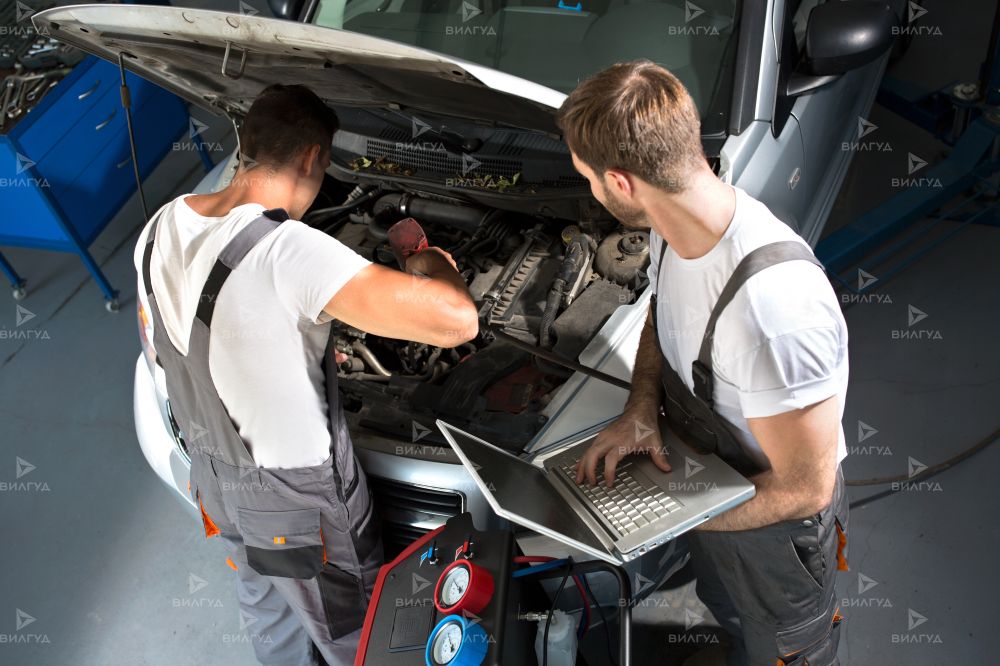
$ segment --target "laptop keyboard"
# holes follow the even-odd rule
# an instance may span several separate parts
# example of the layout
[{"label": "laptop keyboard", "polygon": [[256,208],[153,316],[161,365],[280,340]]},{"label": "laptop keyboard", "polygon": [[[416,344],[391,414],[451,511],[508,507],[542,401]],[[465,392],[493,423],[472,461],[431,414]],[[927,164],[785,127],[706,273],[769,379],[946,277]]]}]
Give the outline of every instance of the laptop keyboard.
[{"label": "laptop keyboard", "polygon": [[633,477],[629,470],[633,463],[626,461],[619,462],[615,472],[615,481],[612,488],[608,489],[603,480],[603,461],[598,463],[597,476],[600,482],[594,487],[585,482],[579,485],[575,483],[577,460],[559,467],[600,513],[608,519],[621,536],[627,535],[680,508],[680,504],[657,486],[648,486]]}]

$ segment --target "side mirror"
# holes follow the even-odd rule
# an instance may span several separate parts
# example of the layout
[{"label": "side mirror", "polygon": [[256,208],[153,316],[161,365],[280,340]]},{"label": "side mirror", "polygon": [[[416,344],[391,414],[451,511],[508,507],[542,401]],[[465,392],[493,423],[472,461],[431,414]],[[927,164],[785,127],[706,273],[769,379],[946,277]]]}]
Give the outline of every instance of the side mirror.
[{"label": "side mirror", "polygon": [[303,0],[268,0],[268,4],[275,18],[298,21],[303,5]]},{"label": "side mirror", "polygon": [[883,1],[859,0],[831,0],[812,9],[807,23],[804,59],[789,79],[786,94],[793,96],[815,89],[833,81],[844,73],[875,61],[889,49],[895,38],[894,29],[898,24],[898,18],[890,6]]}]

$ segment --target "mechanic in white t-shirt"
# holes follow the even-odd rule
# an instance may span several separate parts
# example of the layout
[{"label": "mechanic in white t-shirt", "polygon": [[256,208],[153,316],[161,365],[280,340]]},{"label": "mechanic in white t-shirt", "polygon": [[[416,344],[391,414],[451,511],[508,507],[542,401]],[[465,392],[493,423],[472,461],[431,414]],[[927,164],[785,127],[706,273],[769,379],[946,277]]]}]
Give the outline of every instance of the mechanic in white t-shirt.
[{"label": "mechanic in white t-shirt", "polygon": [[[808,246],[759,201],[720,180],[707,164],[701,144],[699,115],[691,98],[676,76],[648,60],[615,64],[580,84],[565,100],[557,117],[577,170],[589,180],[594,197],[626,227],[650,230],[651,263],[648,272],[654,297],[637,352],[630,395],[623,414],[598,436],[578,466],[577,483],[612,482],[617,462],[627,454],[647,452],[662,471],[671,469],[662,446],[636,434],[656,425],[661,407],[670,421],[681,404],[711,430],[715,453],[748,476],[757,489],[754,498],[706,522],[686,535],[700,596],[732,639],[729,664],[835,664],[840,621],[834,590],[834,572],[846,568],[847,504],[840,464],[847,452],[841,422],[848,383],[847,329],[832,288]],[[720,311],[705,354],[700,352],[712,312],[730,278],[762,255],[770,257],[761,270],[735,278],[736,294]],[[691,428],[678,434],[689,440],[699,432]],[[777,248],[792,259],[772,260]],[[674,419],[670,427],[683,431],[683,419]],[[603,459],[603,480],[595,472]]]},{"label": "mechanic in white t-shirt", "polygon": [[411,249],[403,271],[370,262],[332,237],[299,221],[316,198],[331,160],[331,142],[340,124],[333,110],[304,86],[275,84],[263,90],[252,103],[240,129],[240,165],[231,182],[215,193],[184,195],[161,207],[142,234],[135,252],[141,298],[154,323],[153,344],[166,381],[171,407],[191,458],[190,489],[208,536],[220,536],[232,550],[241,611],[256,621],[251,641],[260,663],[349,665],[354,663],[366,610],[382,560],[379,526],[364,472],[357,463],[337,389],[337,365],[331,327],[332,318],[370,334],[446,347],[460,345],[478,335],[478,312],[452,258],[440,248]]}]

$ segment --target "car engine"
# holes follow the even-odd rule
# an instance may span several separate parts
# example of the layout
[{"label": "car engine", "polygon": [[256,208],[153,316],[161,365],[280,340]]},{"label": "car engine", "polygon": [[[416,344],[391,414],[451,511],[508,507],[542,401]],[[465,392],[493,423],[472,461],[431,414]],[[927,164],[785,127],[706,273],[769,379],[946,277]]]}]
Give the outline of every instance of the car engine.
[{"label": "car engine", "polygon": [[[310,212],[304,221],[325,231],[375,263],[396,266],[387,238],[388,227],[407,216],[418,220],[431,243],[448,251],[453,256],[479,310],[480,333],[474,340],[451,349],[375,336],[334,321],[336,349],[348,358],[340,365],[339,384],[346,398],[345,411],[350,425],[406,441],[439,442],[432,422],[438,417],[470,430],[504,448],[520,450],[546,421],[540,412],[574,371],[531,353],[530,348],[541,348],[573,362],[617,307],[631,303],[645,286],[649,252],[647,231],[622,229],[615,221],[574,222],[479,206],[438,194],[358,187],[349,194],[344,204]],[[501,331],[527,344],[515,345],[496,336]]]}]

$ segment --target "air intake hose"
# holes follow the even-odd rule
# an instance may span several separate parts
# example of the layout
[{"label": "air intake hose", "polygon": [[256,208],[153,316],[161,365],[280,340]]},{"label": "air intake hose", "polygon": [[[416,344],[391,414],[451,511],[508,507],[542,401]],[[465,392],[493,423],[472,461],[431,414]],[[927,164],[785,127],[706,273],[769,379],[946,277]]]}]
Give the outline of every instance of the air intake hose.
[{"label": "air intake hose", "polygon": [[551,348],[553,344],[551,330],[568,285],[575,284],[580,273],[588,263],[589,254],[595,244],[586,234],[578,233],[569,241],[563,262],[550,290],[541,320],[539,336],[539,345],[545,349]]},{"label": "air intake hose", "polygon": [[427,221],[454,227],[470,233],[475,232],[482,222],[487,211],[481,208],[439,201],[413,196],[407,193],[391,193],[378,198],[373,207],[374,215],[389,213],[413,217],[420,222]]}]

